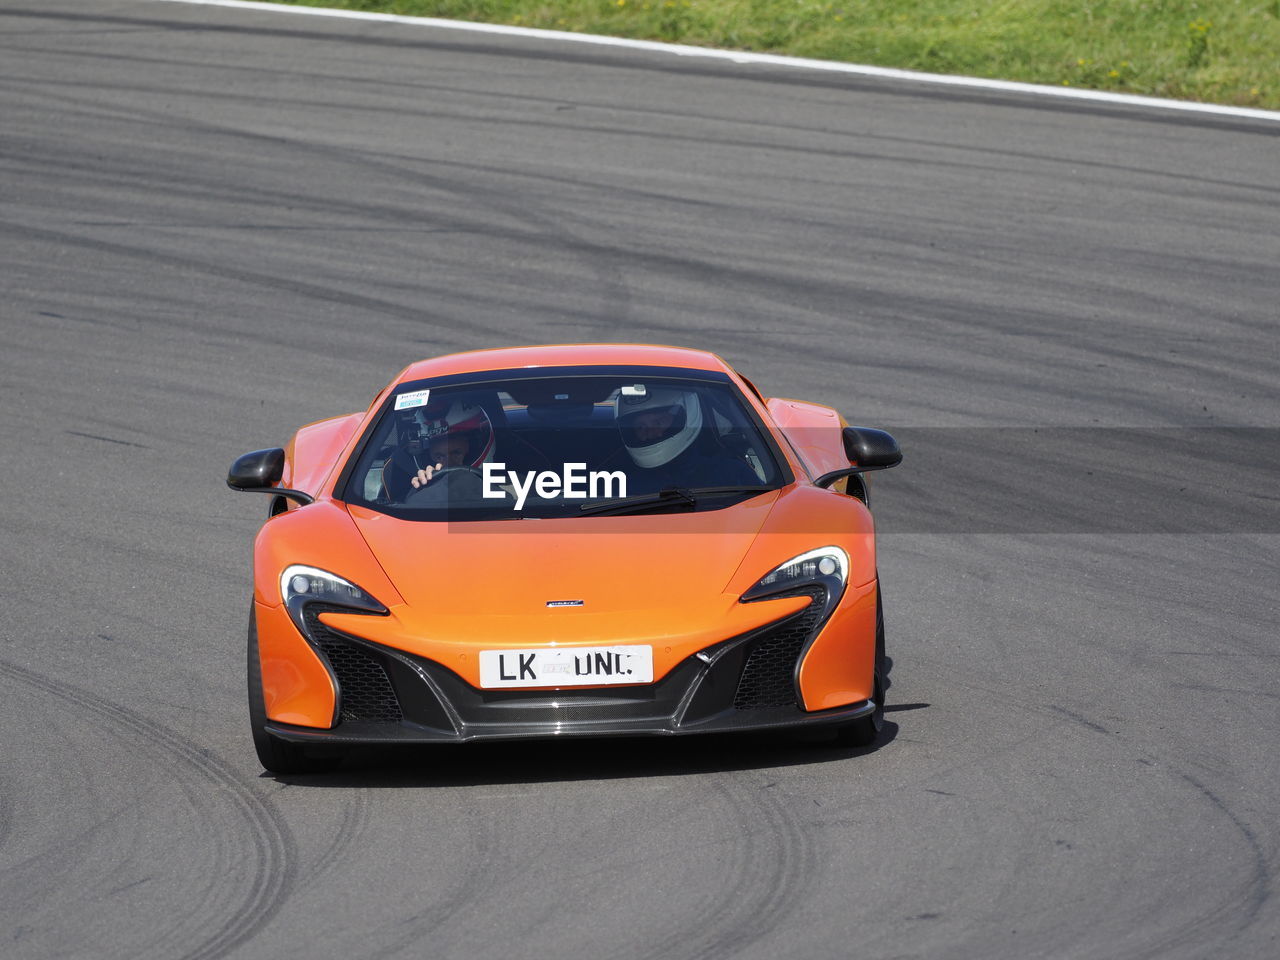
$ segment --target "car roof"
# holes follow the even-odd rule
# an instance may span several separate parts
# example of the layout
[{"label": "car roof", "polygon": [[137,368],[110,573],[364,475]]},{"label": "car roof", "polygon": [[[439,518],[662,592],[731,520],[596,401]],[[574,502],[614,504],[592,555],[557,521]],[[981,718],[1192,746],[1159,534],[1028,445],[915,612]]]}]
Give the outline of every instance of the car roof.
[{"label": "car roof", "polygon": [[460,374],[500,370],[546,367],[585,366],[622,366],[637,365],[731,372],[731,368],[719,357],[709,352],[680,347],[639,344],[566,344],[478,350],[422,360],[407,367],[396,382],[404,382]]}]

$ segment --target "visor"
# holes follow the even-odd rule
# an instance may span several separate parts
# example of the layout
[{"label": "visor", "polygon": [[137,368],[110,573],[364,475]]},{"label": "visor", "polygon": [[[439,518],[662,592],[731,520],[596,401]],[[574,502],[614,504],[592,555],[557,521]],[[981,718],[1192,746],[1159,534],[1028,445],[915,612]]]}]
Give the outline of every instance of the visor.
[{"label": "visor", "polygon": [[624,443],[631,448],[642,448],[665,440],[681,432],[686,427],[687,415],[684,404],[673,404],[665,406],[652,407],[632,413],[623,414],[617,421]]}]

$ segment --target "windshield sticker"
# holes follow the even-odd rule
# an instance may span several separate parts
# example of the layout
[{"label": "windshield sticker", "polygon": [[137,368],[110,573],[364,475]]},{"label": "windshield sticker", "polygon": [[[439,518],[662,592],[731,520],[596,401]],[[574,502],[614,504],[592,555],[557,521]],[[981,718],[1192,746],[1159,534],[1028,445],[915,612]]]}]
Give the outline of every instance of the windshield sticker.
[{"label": "windshield sticker", "polygon": [[402,394],[397,396],[394,409],[398,411],[427,405],[430,393],[430,389],[425,389]]}]

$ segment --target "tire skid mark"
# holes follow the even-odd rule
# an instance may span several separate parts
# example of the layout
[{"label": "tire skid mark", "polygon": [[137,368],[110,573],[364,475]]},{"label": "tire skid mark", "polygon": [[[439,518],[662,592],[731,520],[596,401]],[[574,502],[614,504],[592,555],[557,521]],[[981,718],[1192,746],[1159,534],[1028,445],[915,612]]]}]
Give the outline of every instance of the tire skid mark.
[{"label": "tire skid mark", "polygon": [[11,834],[14,814],[12,793],[4,779],[0,778],[0,849],[6,844]]},{"label": "tire skid mark", "polygon": [[[286,822],[274,807],[243,783],[225,762],[210,751],[142,715],[79,688],[52,679],[0,659],[0,675],[49,694],[105,722],[107,727],[130,732],[182,767],[210,782],[220,797],[229,800],[237,816],[245,826],[255,853],[252,875],[240,905],[220,923],[214,933],[192,944],[190,933],[175,929],[168,936],[177,943],[163,955],[179,960],[216,960],[252,938],[277,912],[291,891],[295,868],[294,843]],[[180,784],[185,795],[199,808],[207,803],[208,795],[187,782]],[[211,884],[228,876],[227,868],[211,873]],[[222,844],[214,844],[220,860],[226,855]]]},{"label": "tire skid mark", "polygon": [[[462,183],[456,178],[430,172],[441,164],[436,159],[375,153],[366,148],[287,138],[278,133],[264,134],[222,124],[183,117],[183,129],[189,132],[260,142],[271,147],[298,146],[337,163],[357,167],[367,176],[372,170],[385,173],[412,188],[437,190],[449,195],[465,197],[474,208],[493,210],[533,228],[523,236],[507,229],[501,235],[509,239],[522,239],[546,247],[548,235],[562,241],[558,250],[574,257],[596,275],[603,302],[600,309],[616,322],[627,317],[631,307],[631,294],[620,265],[634,258],[635,250],[586,240],[566,225],[566,220],[583,221],[560,207],[553,209],[528,192],[511,199],[497,195],[486,184]],[[420,215],[386,204],[372,211],[384,218],[421,228]],[[130,118],[172,124],[173,118],[165,112],[134,107],[127,111],[112,111]],[[451,232],[479,232],[488,228],[489,220],[473,216],[444,225]],[[340,204],[334,197],[326,197],[317,207],[329,211],[340,209],[354,215],[368,215],[368,204]],[[511,171],[453,163],[443,165],[463,171],[483,171],[509,177]],[[72,96],[55,96],[45,92],[45,96],[59,102],[78,104],[82,101]],[[391,310],[390,301],[370,302],[371,309]],[[300,194],[292,198],[299,203],[317,202],[310,194]],[[420,305],[411,310],[411,319],[422,320],[425,316]],[[240,280],[261,282],[261,276],[245,274]],[[666,264],[687,267],[684,261],[671,257]],[[155,171],[148,172],[148,184],[154,183]],[[147,251],[148,256],[160,255],[164,251]],[[211,268],[187,262],[187,267]],[[189,194],[189,183],[179,184]]]},{"label": "tire skid mark", "polygon": [[[1114,947],[1109,960],[1158,960],[1191,943],[1201,943],[1207,948],[1233,940],[1257,919],[1265,902],[1270,898],[1272,885],[1271,868],[1260,839],[1244,820],[1201,781],[1179,769],[1177,759],[1144,750],[1136,759],[1145,766],[1158,769],[1195,791],[1213,810],[1228,820],[1252,852],[1253,865],[1246,880],[1221,887],[1207,883],[1202,889],[1204,896],[1186,911],[1193,915],[1172,926],[1152,933],[1147,942],[1122,950]],[[998,697],[1008,706],[1015,707],[1028,716],[1068,726],[1082,735],[1092,736],[1125,754],[1139,744],[1122,729],[1109,729],[1083,713],[1062,705],[1036,701],[1007,690],[999,690],[978,680],[950,678],[955,688],[973,690],[993,698]],[[1002,751],[1017,749],[1046,736],[1046,730],[1037,729],[1002,746]],[[964,760],[932,768],[927,779],[934,782],[973,761]],[[1228,932],[1222,928],[1224,924],[1234,924]]]},{"label": "tire skid mark", "polygon": [[[1193,917],[1162,933],[1154,940],[1123,956],[1136,960],[1164,957],[1177,947],[1200,941],[1211,954],[1226,954],[1225,946],[1256,921],[1263,905],[1271,896],[1271,873],[1266,854],[1256,834],[1228,805],[1224,800],[1198,779],[1157,757],[1149,756],[1146,760],[1168,772],[1192,788],[1208,802],[1213,809],[1227,819],[1243,839],[1250,850],[1253,862],[1249,875],[1240,885],[1223,889],[1215,904],[1198,912]],[[1239,915],[1230,933],[1225,934],[1217,927],[1231,921],[1233,915]]]},{"label": "tire skid mark", "polygon": [[748,900],[751,883],[750,873],[756,851],[755,833],[739,829],[742,819],[740,803],[735,802],[733,791],[717,779],[711,786],[721,807],[727,807],[734,816],[730,818],[735,826],[733,842],[728,852],[728,862],[720,866],[718,873],[733,880],[719,887],[710,901],[691,900],[692,914],[685,923],[681,923],[682,917],[668,917],[670,927],[666,935],[652,940],[641,952],[633,953],[624,948],[612,956],[625,957],[629,960],[671,960],[677,958],[701,956],[718,937],[718,930],[731,928],[734,911]]},{"label": "tire skid mark", "polygon": [[[97,892],[115,878],[119,865],[130,861],[128,834],[131,826],[136,833],[143,829],[136,796],[123,800],[114,797],[109,805],[96,783],[104,768],[104,753],[76,749],[66,742],[57,745],[57,782],[42,785],[43,795],[58,797],[59,808],[84,810],[92,819],[71,829],[55,827],[40,848],[0,871],[0,900],[8,915],[22,917],[27,935],[42,928],[41,920],[60,912],[63,903],[100,903],[111,895]],[[177,956],[191,941],[192,924],[169,916],[168,922],[129,945],[121,945],[115,938],[93,939],[86,955],[85,945],[55,938],[43,955],[91,956],[98,960],[114,957]],[[183,794],[197,828],[218,813],[214,805],[178,777],[169,784]],[[186,902],[203,906],[208,883],[200,880],[218,873],[216,869],[196,878],[184,890]],[[33,700],[48,709],[47,687],[34,683],[25,684]],[[67,726],[85,725],[75,711],[66,711],[57,718]],[[116,736],[117,744],[136,751],[135,741]],[[0,677],[7,673],[0,662]]]},{"label": "tire skid mark", "polygon": [[[1185,944],[1207,929],[1229,921],[1232,915],[1245,911],[1227,938],[1234,939],[1257,919],[1263,905],[1271,896],[1272,876],[1266,853],[1256,833],[1230,807],[1224,800],[1198,779],[1180,769],[1175,761],[1159,754],[1145,753],[1138,758],[1145,765],[1163,770],[1192,788],[1219,814],[1229,821],[1251,852],[1253,862],[1248,879],[1241,884],[1227,889],[1209,905],[1197,910],[1191,918],[1154,938],[1151,942],[1119,955],[1114,959],[1148,960],[1162,957],[1176,946]],[[1111,731],[1082,714],[1059,705],[1030,703],[1024,698],[1005,695],[1006,702],[1016,703],[1029,713],[1047,717],[1055,715],[1079,729],[1099,734],[1113,744],[1122,745],[1126,739],[1120,731]],[[1215,932],[1214,940],[1223,936]]]},{"label": "tire skid mark", "polygon": [[[541,205],[537,211],[530,209],[531,198],[526,194],[512,200],[500,199],[485,185],[461,184],[457,179],[428,174],[422,168],[389,161],[363,149],[267,134],[185,117],[181,128],[188,133],[224,136],[277,148],[281,146],[303,147],[307,152],[344,165],[358,167],[366,176],[371,170],[390,174],[412,188],[436,189],[454,196],[463,196],[475,207],[503,213],[532,228],[524,234],[507,230],[500,235],[508,239],[521,239],[545,248],[547,232],[563,241],[560,251],[574,255],[596,275],[605,292],[606,307],[616,311],[609,315],[623,318],[630,309],[630,293],[617,264],[625,251],[583,240],[562,224],[563,210],[554,216]],[[254,283],[368,310],[420,324],[427,321],[439,335],[447,335],[451,329],[448,318],[425,311],[420,302],[412,307],[384,298],[353,294],[319,284],[306,284],[296,278],[282,279],[265,273],[173,256],[162,250],[145,249],[32,227],[36,233],[51,242],[60,242],[127,257],[144,257],[244,283]],[[420,215],[389,205],[374,210],[383,218],[421,228]],[[486,232],[489,220],[470,216],[462,220],[455,219],[445,228],[453,232]],[[135,108],[117,112],[129,118],[172,124],[173,118],[163,111]],[[338,208],[336,198],[326,197],[320,205],[324,210],[346,209],[353,214],[368,215],[368,205],[350,204]],[[44,94],[46,98],[61,103],[80,104],[78,97]],[[489,327],[470,321],[471,328],[499,335],[506,331],[498,327]],[[317,203],[310,195],[302,195],[299,200]],[[149,184],[155,177],[154,170],[147,175]],[[179,185],[190,191],[189,182]]]},{"label": "tire skid mark", "polygon": [[368,825],[370,817],[370,791],[366,787],[339,794],[342,800],[341,820],[330,843],[295,886],[294,893],[311,886],[338,864],[343,856]]},{"label": "tire skid mark", "polygon": [[775,783],[759,784],[764,776],[756,775],[749,778],[758,784],[750,796],[752,803],[738,806],[746,813],[763,814],[764,822],[760,828],[773,841],[763,853],[769,859],[770,869],[766,875],[764,895],[756,898],[746,922],[736,924],[722,937],[701,952],[702,956],[732,955],[781,926],[782,922],[807,896],[820,871],[810,831],[797,821]]},{"label": "tire skid mark", "polygon": [[[61,836],[58,852],[65,868],[58,876],[83,863],[103,834],[109,832],[130,810],[118,808],[104,813],[91,824],[73,832]],[[40,850],[7,866],[3,878],[0,882],[0,892],[17,897],[34,897],[39,899],[44,893],[38,888],[42,880],[26,876],[28,871],[37,872],[41,878],[49,879],[48,851]]]},{"label": "tire skid mark", "polygon": [[423,941],[428,937],[437,946],[437,955],[452,955],[452,950],[440,949],[440,934],[452,915],[465,906],[481,900],[499,888],[507,879],[509,872],[493,862],[499,845],[492,826],[485,817],[472,816],[468,834],[472,839],[472,852],[465,857],[466,871],[461,878],[451,878],[446,895],[396,924],[394,939],[389,943],[380,943],[363,956],[373,960],[382,960],[403,953],[416,958],[423,957]]},{"label": "tire skid mark", "polygon": [[1175,770],[1178,776],[1195,788],[1209,800],[1216,810],[1228,819],[1245,840],[1252,854],[1253,862],[1252,874],[1247,885],[1248,892],[1245,918],[1239,929],[1243,929],[1256,920],[1262,906],[1271,894],[1271,875],[1266,855],[1256,834],[1221,798],[1198,779],[1184,772]]},{"label": "tire skid mark", "polygon": [[[1247,921],[1241,928],[1254,921],[1264,902],[1271,896],[1271,873],[1266,854],[1257,835],[1221,798],[1198,779],[1178,768],[1174,762],[1157,754],[1146,754],[1140,758],[1145,765],[1161,767],[1191,786],[1207,800],[1215,810],[1229,820],[1251,850],[1254,862],[1249,884]],[[1120,731],[1112,731],[1081,714],[1056,704],[1040,705],[1029,704],[1023,701],[1024,709],[1044,715],[1056,714],[1070,721],[1075,726],[1100,734],[1115,743],[1121,743],[1124,739]],[[1225,906],[1237,903],[1233,897]]]},{"label": "tire skid mark", "polygon": [[804,901],[820,872],[811,833],[797,821],[773,783],[767,783],[760,774],[717,780],[712,787],[724,806],[729,807],[731,824],[740,840],[734,847],[732,861],[719,872],[734,879],[720,887],[711,903],[693,905],[697,911],[681,925],[676,917],[668,934],[651,942],[641,953],[623,955],[649,960],[734,956],[780,926],[797,905]]},{"label": "tire skid mark", "polygon": [[[1253,829],[1203,782],[1179,769],[1176,760],[1156,753],[1144,752],[1136,758],[1145,766],[1160,770],[1189,787],[1230,823],[1251,851],[1253,863],[1245,880],[1223,886],[1206,884],[1202,888],[1203,897],[1187,910],[1193,915],[1170,927],[1152,933],[1147,942],[1109,954],[1111,960],[1158,960],[1190,944],[1199,943],[1211,952],[1219,952],[1222,945],[1235,939],[1257,919],[1262,907],[1271,896],[1272,878],[1266,852]],[[1029,715],[1068,724],[1075,730],[1101,737],[1102,741],[1124,750],[1133,746],[1123,732],[1110,730],[1081,713],[1056,704],[1037,703],[1016,695],[1006,693],[1002,695],[1007,704],[1018,707]],[[1013,741],[1013,747],[1044,737],[1043,730]],[[956,680],[957,684],[995,694],[981,684]],[[958,764],[941,769],[956,769]]]},{"label": "tire skid mark", "polygon": [[1076,724],[1097,733],[1110,737],[1113,733],[1105,727],[1091,720],[1084,715],[1055,704],[1048,704],[1045,709],[1064,716]]},{"label": "tire skid mark", "polygon": [[[78,795],[89,808],[102,811],[93,823],[71,831],[60,830],[55,848],[44,847],[6,865],[0,875],[0,901],[8,914],[30,915],[42,909],[53,893],[83,871],[95,846],[129,812],[122,804],[104,811],[102,801],[94,787],[89,767],[77,752],[68,757],[60,753],[55,783],[48,784],[48,789],[55,790],[60,802],[65,805],[69,796]],[[4,790],[4,802],[13,810],[12,798],[19,795],[18,791]]]}]

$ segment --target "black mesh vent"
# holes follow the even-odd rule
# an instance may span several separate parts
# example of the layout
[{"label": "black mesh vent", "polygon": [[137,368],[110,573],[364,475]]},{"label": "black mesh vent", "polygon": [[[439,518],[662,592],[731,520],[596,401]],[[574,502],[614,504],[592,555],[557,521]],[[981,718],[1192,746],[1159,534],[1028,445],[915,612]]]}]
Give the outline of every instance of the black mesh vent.
[{"label": "black mesh vent", "polygon": [[811,604],[796,615],[764,633],[755,642],[742,673],[734,700],[734,707],[742,709],[789,706],[797,703],[794,681],[796,663],[805,641],[817,622],[825,602],[826,587],[815,586],[793,591],[786,596],[812,596]]},{"label": "black mesh vent", "polygon": [[341,694],[340,721],[399,723],[403,718],[399,702],[384,667],[377,656],[324,625],[318,618],[318,614],[329,608],[312,604],[306,608],[304,618],[309,636],[323,652],[328,660],[337,679]]}]

